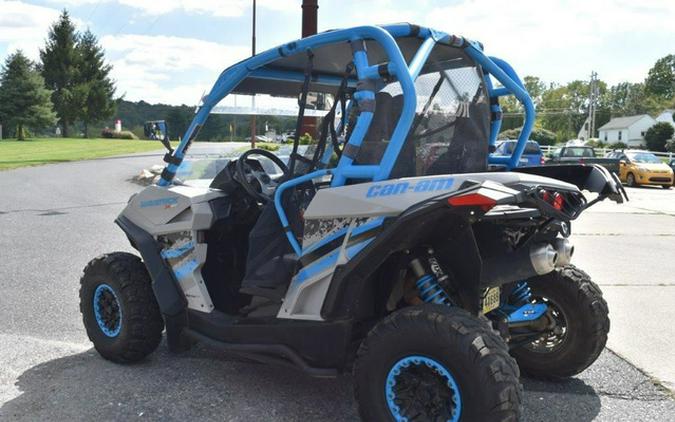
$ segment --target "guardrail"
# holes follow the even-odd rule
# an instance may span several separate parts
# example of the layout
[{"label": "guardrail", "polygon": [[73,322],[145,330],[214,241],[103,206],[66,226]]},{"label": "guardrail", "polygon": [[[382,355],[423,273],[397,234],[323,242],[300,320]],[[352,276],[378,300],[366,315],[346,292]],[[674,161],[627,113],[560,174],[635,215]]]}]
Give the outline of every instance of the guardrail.
[{"label": "guardrail", "polygon": [[[675,153],[671,152],[659,152],[643,150],[646,152],[649,152],[660,158],[666,159],[669,161],[675,158]],[[616,148],[593,148],[598,156],[603,157],[608,153],[614,151]],[[559,146],[541,145],[540,148],[543,154],[546,155],[550,154],[555,149],[559,148]]]}]

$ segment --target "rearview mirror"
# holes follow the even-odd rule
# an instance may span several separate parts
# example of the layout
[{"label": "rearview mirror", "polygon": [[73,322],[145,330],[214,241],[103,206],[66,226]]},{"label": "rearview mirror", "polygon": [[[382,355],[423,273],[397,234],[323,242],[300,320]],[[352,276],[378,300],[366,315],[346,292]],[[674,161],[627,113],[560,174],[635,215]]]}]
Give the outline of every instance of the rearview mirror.
[{"label": "rearview mirror", "polygon": [[168,151],[172,153],[172,149],[169,140],[169,136],[168,127],[167,123],[163,120],[156,121],[149,121],[145,122],[144,127],[144,134],[147,139],[154,140],[159,140]]}]

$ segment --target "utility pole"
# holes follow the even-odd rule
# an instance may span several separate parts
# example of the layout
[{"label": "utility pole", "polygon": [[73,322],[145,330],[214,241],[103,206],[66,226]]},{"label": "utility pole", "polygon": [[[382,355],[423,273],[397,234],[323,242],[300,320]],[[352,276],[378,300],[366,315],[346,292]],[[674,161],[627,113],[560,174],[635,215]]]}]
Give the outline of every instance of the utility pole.
[{"label": "utility pole", "polygon": [[[253,95],[251,101],[252,110],[251,119],[251,148],[255,148],[256,138],[256,124],[255,105],[255,95]],[[253,0],[252,17],[252,56],[256,55],[256,0]]]},{"label": "utility pole", "polygon": [[302,5],[302,38],[308,37],[317,33],[318,13],[318,0],[303,0]]},{"label": "utility pole", "polygon": [[589,93],[589,114],[588,119],[589,123],[588,132],[588,139],[593,138],[595,134],[597,101],[599,94],[598,80],[597,76],[598,76],[597,72],[592,71],[590,78]]}]

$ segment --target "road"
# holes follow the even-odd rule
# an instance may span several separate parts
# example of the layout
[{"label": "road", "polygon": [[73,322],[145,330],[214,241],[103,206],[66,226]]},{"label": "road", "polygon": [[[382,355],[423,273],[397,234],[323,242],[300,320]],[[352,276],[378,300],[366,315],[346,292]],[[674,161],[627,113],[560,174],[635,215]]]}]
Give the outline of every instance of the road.
[{"label": "road", "polygon": [[[78,280],[83,266],[94,256],[111,250],[131,250],[123,234],[112,222],[130,195],[140,188],[129,180],[141,169],[159,161],[158,157],[141,156],[60,164],[0,172],[0,354],[0,420],[18,421],[51,420],[220,420],[349,421],[357,419],[349,375],[334,379],[313,379],[295,371],[233,360],[199,347],[178,356],[169,354],[164,344],[146,361],[126,367],[105,361],[94,352],[83,330],[78,308]],[[603,203],[574,225],[577,252],[576,262],[592,274],[606,292],[613,322],[609,345],[617,354],[607,349],[593,366],[576,378],[558,384],[525,379],[525,420],[624,421],[644,420],[663,421],[675,420],[675,402],[670,393],[632,363],[656,377],[672,382],[657,367],[671,365],[673,329],[666,318],[673,301],[673,260],[664,259],[675,252],[672,239],[675,190],[631,189],[628,194],[636,199],[624,210]]]},{"label": "road", "polygon": [[574,262],[588,272],[601,287],[609,304],[612,325],[607,346],[641,368],[671,389],[675,391],[675,362],[672,358],[675,347],[675,325],[669,323],[675,301],[675,188],[666,191],[659,187],[627,188],[631,202],[619,205],[608,202],[599,204],[582,215],[574,226],[572,240],[576,246]]}]

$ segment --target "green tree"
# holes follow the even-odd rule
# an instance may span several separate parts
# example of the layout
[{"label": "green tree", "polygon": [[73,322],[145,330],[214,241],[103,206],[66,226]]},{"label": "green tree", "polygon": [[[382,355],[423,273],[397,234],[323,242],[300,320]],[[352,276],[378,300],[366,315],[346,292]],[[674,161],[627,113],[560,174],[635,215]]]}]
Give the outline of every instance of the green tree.
[{"label": "green tree", "polygon": [[41,69],[46,85],[52,91],[52,101],[61,125],[63,137],[67,137],[69,133],[69,128],[80,115],[86,90],[78,86],[78,72],[79,56],[77,48],[78,35],[67,11],[64,10],[57,21],[50,28],[44,50],[39,50],[42,63]]},{"label": "green tree", "polygon": [[645,89],[647,93],[669,101],[675,97],[675,54],[670,54],[658,60],[649,71],[645,83]]},{"label": "green tree", "polygon": [[78,77],[76,88],[77,96],[83,98],[83,103],[78,117],[83,121],[85,137],[89,137],[89,130],[90,124],[99,122],[112,116],[115,111],[115,102],[113,98],[115,87],[109,76],[112,67],[104,62],[104,52],[96,37],[91,31],[87,30],[80,38],[76,48],[79,54]]},{"label": "green tree", "polygon": [[169,129],[169,136],[173,139],[177,139],[185,133],[194,115],[194,114],[190,108],[186,106],[182,106],[180,107],[173,107],[168,111],[165,119]]},{"label": "green tree", "polygon": [[648,129],[645,134],[645,141],[649,150],[656,151],[666,151],[666,142],[673,137],[673,134],[675,130],[671,124],[666,122],[659,122]]},{"label": "green tree", "polygon": [[536,106],[537,106],[541,103],[542,95],[546,92],[547,88],[546,84],[538,77],[528,75],[523,78],[523,83],[526,89],[533,101]]},{"label": "green tree", "polygon": [[11,127],[16,127],[16,137],[23,141],[26,127],[37,129],[56,123],[56,118],[50,98],[51,92],[45,88],[44,80],[31,61],[19,50],[7,58],[0,74],[0,121],[5,122]]},{"label": "green tree", "polygon": [[[539,128],[535,127],[532,131],[530,135],[529,139],[537,142],[541,145],[554,145],[556,142],[556,134],[543,128]],[[522,127],[518,127],[520,128],[516,128],[503,131],[500,134],[499,139],[518,139],[519,136],[522,129]]]},{"label": "green tree", "polygon": [[608,101],[613,115],[618,116],[642,114],[647,112],[644,102],[646,96],[644,84],[640,83],[621,82],[610,88]]},{"label": "green tree", "polygon": [[576,137],[577,132],[585,120],[587,111],[588,83],[584,81],[577,80],[563,86],[553,86],[543,94],[541,103],[539,108],[540,114],[539,114],[542,127],[556,133],[558,142],[562,142]]}]

